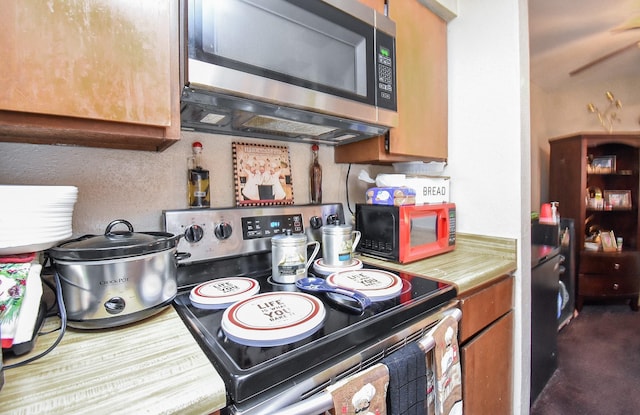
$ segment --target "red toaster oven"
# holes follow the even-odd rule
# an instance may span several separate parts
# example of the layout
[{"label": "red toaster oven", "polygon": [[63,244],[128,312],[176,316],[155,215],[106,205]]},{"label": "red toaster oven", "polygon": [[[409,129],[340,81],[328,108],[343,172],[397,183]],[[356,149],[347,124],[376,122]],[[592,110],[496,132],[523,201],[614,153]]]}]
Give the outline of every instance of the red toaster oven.
[{"label": "red toaster oven", "polygon": [[361,240],[357,247],[357,251],[370,256],[402,263],[407,263],[451,251],[455,248],[456,232],[456,209],[454,203],[396,206],[367,204],[356,204],[355,228],[361,232]]}]

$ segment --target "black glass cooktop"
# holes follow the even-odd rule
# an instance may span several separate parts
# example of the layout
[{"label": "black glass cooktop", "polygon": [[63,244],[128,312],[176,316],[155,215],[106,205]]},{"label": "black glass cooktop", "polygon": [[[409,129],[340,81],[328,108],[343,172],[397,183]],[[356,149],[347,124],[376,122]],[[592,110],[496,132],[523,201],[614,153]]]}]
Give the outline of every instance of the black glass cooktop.
[{"label": "black glass cooktop", "polygon": [[[313,294],[323,301],[326,312],[324,322],[319,329],[304,339],[280,346],[270,347],[245,346],[230,340],[220,328],[224,310],[213,310],[194,307],[189,299],[190,289],[185,288],[179,293],[174,302],[175,308],[224,380],[231,401],[239,402],[277,386],[307,372],[317,371],[320,366],[338,363],[346,357],[374,344],[386,335],[435,309],[457,296],[454,286],[424,278],[395,272],[403,280],[403,289],[398,297],[388,300],[375,302],[363,312],[356,312],[336,297],[332,299],[323,294]],[[298,291],[293,284],[272,284],[268,275],[259,276],[251,275],[260,282],[260,293],[280,291]]]}]

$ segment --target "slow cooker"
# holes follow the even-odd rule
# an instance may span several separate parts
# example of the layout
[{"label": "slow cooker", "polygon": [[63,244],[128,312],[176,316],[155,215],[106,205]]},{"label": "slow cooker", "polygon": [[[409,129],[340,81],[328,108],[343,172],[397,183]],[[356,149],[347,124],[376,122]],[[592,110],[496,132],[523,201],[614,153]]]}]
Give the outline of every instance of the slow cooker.
[{"label": "slow cooker", "polygon": [[[126,220],[118,219],[108,225],[103,235],[86,235],[76,239],[66,241],[48,251],[61,288],[69,326],[84,329],[107,328],[126,324],[146,318],[158,312],[171,303],[177,292],[176,274],[177,270],[177,243],[180,236],[162,232],[134,232],[133,226]],[[114,227],[126,224],[127,230],[114,232]]]}]

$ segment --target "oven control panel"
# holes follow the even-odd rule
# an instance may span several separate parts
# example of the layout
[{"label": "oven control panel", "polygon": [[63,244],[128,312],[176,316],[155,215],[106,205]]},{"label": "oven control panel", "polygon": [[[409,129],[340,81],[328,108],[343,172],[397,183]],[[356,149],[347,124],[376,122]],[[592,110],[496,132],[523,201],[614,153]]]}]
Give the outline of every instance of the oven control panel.
[{"label": "oven control panel", "polygon": [[303,233],[305,225],[300,214],[292,214],[290,215],[280,215],[266,216],[242,217],[242,230],[244,239],[251,239],[269,237],[285,233],[287,229],[295,233]]},{"label": "oven control panel", "polygon": [[209,209],[163,210],[164,230],[175,235],[181,235],[177,248],[179,252],[188,252],[191,257],[179,260],[180,264],[212,260],[263,252],[271,250],[271,237],[284,232],[289,229],[294,233],[305,233],[309,240],[321,241],[321,227],[325,224],[337,222],[345,223],[342,204],[304,205],[256,207]]}]

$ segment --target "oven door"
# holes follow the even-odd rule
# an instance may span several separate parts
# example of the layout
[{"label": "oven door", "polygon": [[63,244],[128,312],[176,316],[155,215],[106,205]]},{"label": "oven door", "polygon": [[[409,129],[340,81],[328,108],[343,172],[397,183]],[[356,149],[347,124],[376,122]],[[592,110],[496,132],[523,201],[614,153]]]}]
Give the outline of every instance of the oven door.
[{"label": "oven door", "polygon": [[427,314],[384,338],[356,353],[329,367],[320,368],[316,373],[310,374],[299,380],[294,385],[279,393],[265,398],[256,403],[235,404],[227,408],[230,414],[237,415],[302,415],[323,413],[333,408],[333,404],[330,394],[325,390],[328,386],[379,363],[382,359],[410,343],[417,342],[425,353],[434,347],[433,339],[427,336],[428,332],[447,316],[452,316],[459,322],[463,313],[457,308],[458,302],[454,300],[442,306],[437,310]]}]

